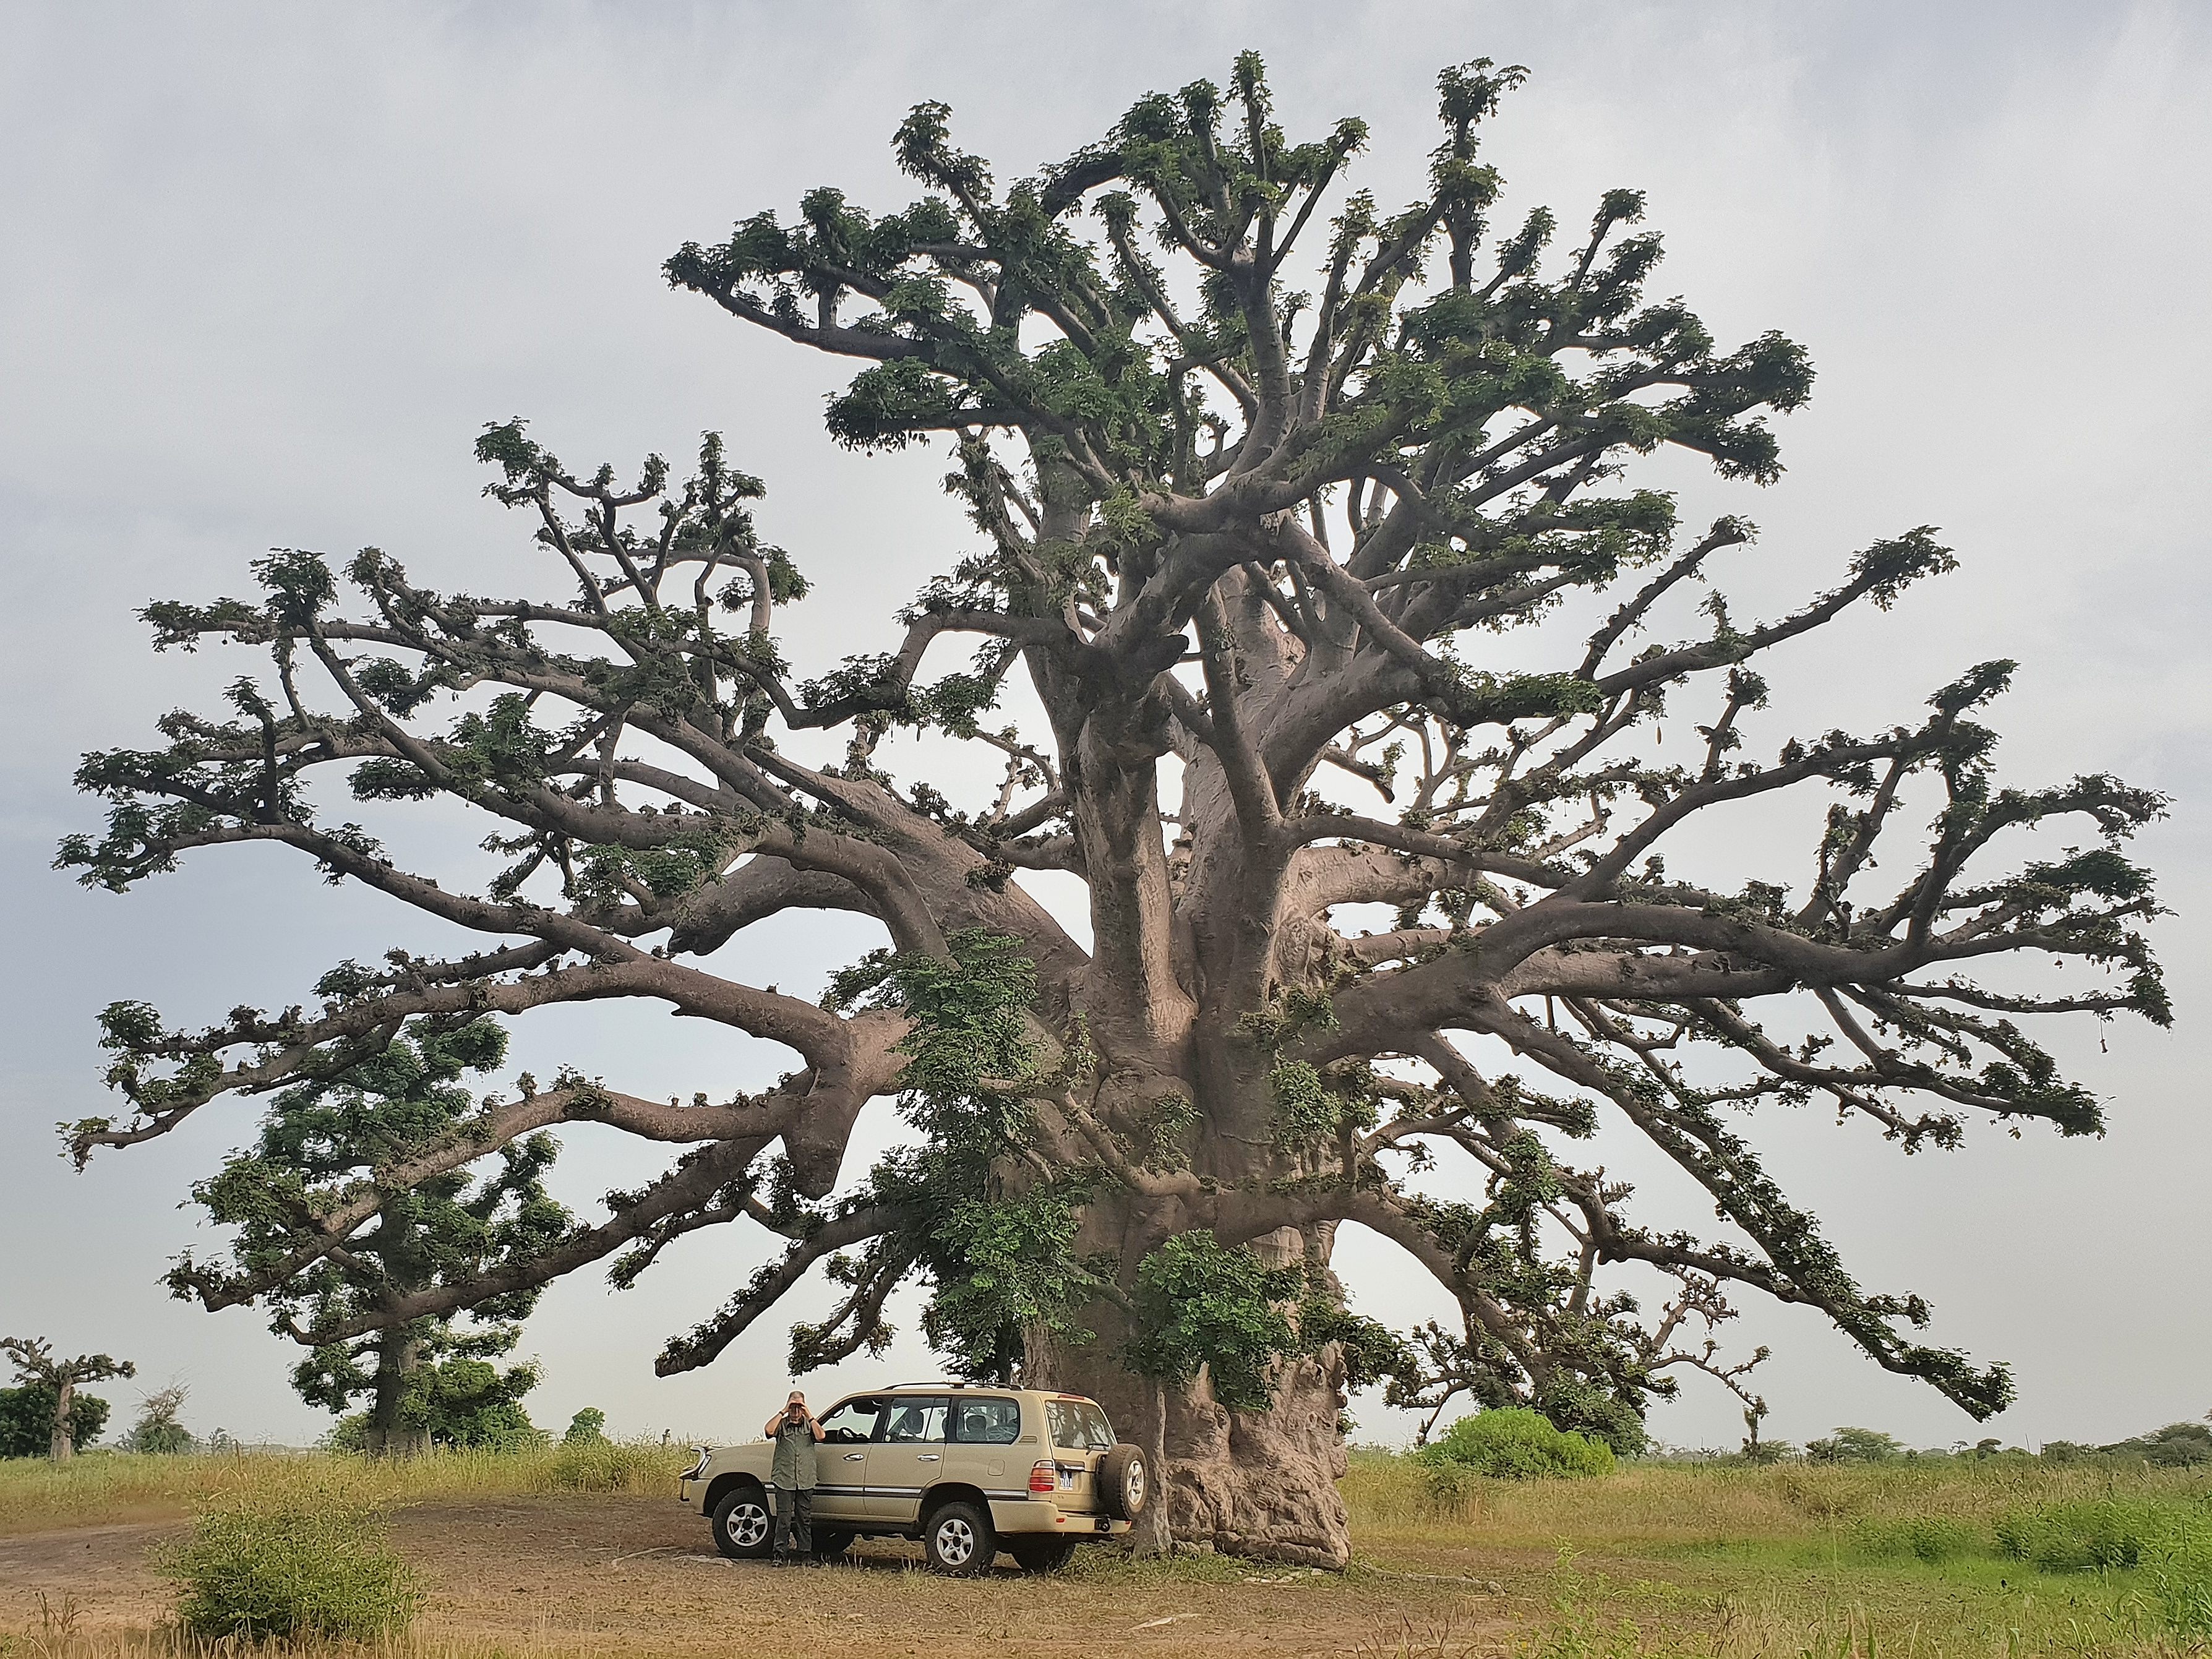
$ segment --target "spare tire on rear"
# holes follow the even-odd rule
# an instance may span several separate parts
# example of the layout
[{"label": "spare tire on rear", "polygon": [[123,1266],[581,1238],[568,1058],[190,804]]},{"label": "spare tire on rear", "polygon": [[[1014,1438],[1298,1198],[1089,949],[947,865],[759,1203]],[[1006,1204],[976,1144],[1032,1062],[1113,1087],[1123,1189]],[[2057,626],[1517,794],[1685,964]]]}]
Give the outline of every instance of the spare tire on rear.
[{"label": "spare tire on rear", "polygon": [[1110,1517],[1133,1522],[1141,1516],[1152,1495],[1152,1473],[1140,1447],[1121,1442],[1111,1448],[1101,1461],[1093,1480],[1101,1504]]}]

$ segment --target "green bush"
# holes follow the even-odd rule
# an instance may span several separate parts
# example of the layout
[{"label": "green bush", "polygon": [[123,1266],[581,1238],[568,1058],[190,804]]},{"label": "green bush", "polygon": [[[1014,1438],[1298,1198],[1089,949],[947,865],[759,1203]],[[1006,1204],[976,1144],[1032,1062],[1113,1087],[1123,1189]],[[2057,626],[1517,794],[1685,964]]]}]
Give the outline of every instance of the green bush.
[{"label": "green bush", "polygon": [[1437,1467],[1456,1466],[1486,1475],[1516,1479],[1598,1476],[1611,1473],[1616,1462],[1610,1446],[1578,1432],[1560,1430],[1539,1413],[1524,1408],[1484,1410],[1458,1420],[1445,1435],[1421,1452],[1423,1461]]},{"label": "green bush", "polygon": [[2106,1500],[2049,1505],[2033,1511],[2011,1511],[1998,1521],[1995,1531],[2000,1552],[2048,1572],[2076,1572],[2134,1569],[2153,1559],[2212,1560],[2212,1512],[2203,1505]]},{"label": "green bush", "polygon": [[404,1631],[422,1600],[410,1570],[388,1542],[382,1516],[374,1505],[304,1490],[273,1497],[264,1494],[221,1498],[200,1510],[189,1538],[162,1554],[157,1570],[179,1585],[178,1616],[188,1632],[205,1638],[374,1640]]},{"label": "green bush", "polygon": [[2172,1634],[2199,1645],[2212,1640],[2212,1527],[2160,1538],[2145,1546],[2144,1562],[2148,1583],[2146,1600],[2153,1616]]},{"label": "green bush", "polygon": [[606,1442],[605,1413],[600,1408],[586,1407],[574,1414],[563,1437],[563,1445],[597,1444]]},{"label": "green bush", "polygon": [[1892,1461],[1904,1455],[1905,1449],[1895,1437],[1881,1431],[1851,1426],[1839,1426],[1830,1437],[1808,1442],[1804,1451],[1808,1461],[1816,1462],[1880,1462]]},{"label": "green bush", "polygon": [[1936,1563],[1974,1553],[1984,1543],[1980,1535],[1966,1524],[1944,1516],[1915,1516],[1897,1522],[1863,1522],[1856,1532],[1856,1543],[1867,1553],[1879,1559],[1900,1559],[1908,1556],[1925,1562]]}]

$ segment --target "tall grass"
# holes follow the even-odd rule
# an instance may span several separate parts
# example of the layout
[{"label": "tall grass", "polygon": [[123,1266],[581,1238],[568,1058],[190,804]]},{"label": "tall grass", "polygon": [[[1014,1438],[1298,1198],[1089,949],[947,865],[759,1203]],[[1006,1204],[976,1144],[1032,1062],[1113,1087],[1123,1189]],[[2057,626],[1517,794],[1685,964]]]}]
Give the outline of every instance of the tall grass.
[{"label": "tall grass", "polygon": [[1947,1523],[1977,1538],[1991,1539],[2004,1517],[2058,1505],[2120,1500],[2162,1505],[2196,1504],[2212,1495],[2212,1471],[2112,1468],[2012,1459],[1921,1461],[1868,1465],[1626,1464],[1607,1479],[1435,1482],[1422,1462],[1402,1454],[1355,1448],[1342,1486],[1357,1544],[1427,1538],[1511,1549],[1550,1550],[1565,1539],[1585,1548],[1687,1548],[1747,1540],[1844,1545],[1891,1525]]},{"label": "tall grass", "polygon": [[177,1619],[185,1630],[201,1637],[296,1640],[307,1637],[366,1643],[400,1633],[411,1623],[423,1599],[413,1571],[390,1543],[383,1513],[373,1505],[321,1491],[295,1490],[221,1498],[201,1510],[189,1537],[160,1553],[156,1570],[178,1585]]},{"label": "tall grass", "polygon": [[33,1459],[0,1461],[0,1536],[64,1527],[173,1518],[227,1499],[290,1485],[340,1492],[380,1508],[509,1494],[594,1492],[667,1496],[691,1455],[687,1446],[647,1442],[611,1441],[507,1451],[453,1450],[404,1459],[374,1460],[346,1453],[249,1451],[192,1455],[90,1453],[60,1465]]}]

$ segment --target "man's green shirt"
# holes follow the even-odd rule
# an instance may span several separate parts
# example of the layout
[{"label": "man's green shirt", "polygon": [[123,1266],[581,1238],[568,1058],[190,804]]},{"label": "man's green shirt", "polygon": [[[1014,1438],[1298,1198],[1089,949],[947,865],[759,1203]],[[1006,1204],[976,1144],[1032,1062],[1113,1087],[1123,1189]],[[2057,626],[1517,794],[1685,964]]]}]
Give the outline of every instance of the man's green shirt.
[{"label": "man's green shirt", "polygon": [[800,1490],[812,1490],[817,1484],[816,1444],[811,1426],[804,1422],[795,1425],[787,1422],[778,1425],[771,1474],[771,1485]]}]

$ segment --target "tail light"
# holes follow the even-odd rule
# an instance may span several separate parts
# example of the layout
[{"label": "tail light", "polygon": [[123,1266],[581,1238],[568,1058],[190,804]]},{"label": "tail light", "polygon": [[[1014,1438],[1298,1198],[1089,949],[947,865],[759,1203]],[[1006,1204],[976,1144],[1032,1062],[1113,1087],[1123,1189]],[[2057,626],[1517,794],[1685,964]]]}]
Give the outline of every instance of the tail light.
[{"label": "tail light", "polygon": [[1057,1489],[1056,1466],[1050,1461],[1039,1461],[1033,1467],[1028,1481],[1029,1490],[1033,1493],[1052,1493]]}]

